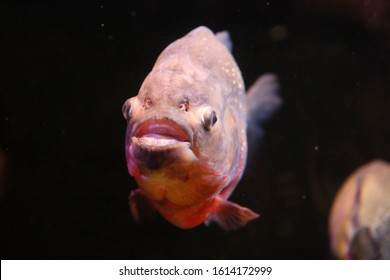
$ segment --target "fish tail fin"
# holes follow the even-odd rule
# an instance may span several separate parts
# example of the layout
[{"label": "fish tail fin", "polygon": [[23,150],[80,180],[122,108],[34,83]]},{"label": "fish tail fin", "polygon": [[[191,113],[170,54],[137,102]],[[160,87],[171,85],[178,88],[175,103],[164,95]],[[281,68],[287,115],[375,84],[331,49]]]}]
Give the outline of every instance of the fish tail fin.
[{"label": "fish tail fin", "polygon": [[260,125],[271,117],[277,110],[282,104],[282,100],[279,95],[279,85],[278,80],[276,75],[267,73],[259,77],[249,89],[247,95],[246,99],[246,103],[248,123],[248,140],[250,148],[252,149],[251,145],[256,146],[258,145],[255,145],[261,137],[263,133]]},{"label": "fish tail fin", "polygon": [[208,219],[205,223],[208,225],[212,222],[216,222],[222,228],[226,231],[236,230],[240,227],[245,226],[249,222],[254,219],[259,217],[259,214],[256,213],[247,208],[243,207],[239,205],[226,200],[221,199],[218,196],[215,200],[214,209],[211,213]]},{"label": "fish tail fin", "polygon": [[215,35],[220,42],[224,45],[225,45],[227,49],[231,52],[232,52],[232,47],[233,45],[231,40],[230,35],[228,31],[223,31],[216,33],[216,35]]},{"label": "fish tail fin", "polygon": [[131,212],[134,221],[139,224],[150,224],[154,219],[155,215],[155,211],[145,197],[140,189],[135,190],[131,191],[128,199]]}]

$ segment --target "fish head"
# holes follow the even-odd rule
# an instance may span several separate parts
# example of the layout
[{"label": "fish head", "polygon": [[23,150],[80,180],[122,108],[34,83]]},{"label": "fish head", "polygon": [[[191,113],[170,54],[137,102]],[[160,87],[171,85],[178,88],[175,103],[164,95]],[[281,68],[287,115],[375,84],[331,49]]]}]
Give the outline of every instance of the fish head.
[{"label": "fish head", "polygon": [[[216,162],[220,162],[228,148],[223,140],[225,132],[222,125],[224,99],[222,100],[218,83],[210,83],[204,75],[197,75],[185,73],[173,73],[169,71],[152,71],[142,85],[138,95],[127,100],[123,106],[123,114],[128,122],[126,137],[126,155],[128,170],[148,196],[155,200],[160,200],[171,193],[171,201],[180,204],[189,204],[198,202],[213,193],[215,189],[209,188],[198,191],[201,186],[207,184],[203,180],[209,185],[217,185],[218,170],[214,169]],[[192,176],[192,180],[188,179]]]}]

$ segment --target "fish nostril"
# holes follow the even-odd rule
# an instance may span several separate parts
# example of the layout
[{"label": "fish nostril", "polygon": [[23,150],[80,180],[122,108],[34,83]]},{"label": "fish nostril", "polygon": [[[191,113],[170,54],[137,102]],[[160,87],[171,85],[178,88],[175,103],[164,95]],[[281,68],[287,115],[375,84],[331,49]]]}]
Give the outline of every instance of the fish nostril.
[{"label": "fish nostril", "polygon": [[187,112],[189,111],[189,102],[190,101],[186,100],[185,101],[179,104],[178,106],[179,110]]},{"label": "fish nostril", "polygon": [[209,110],[205,110],[203,114],[203,125],[206,130],[209,131],[211,130],[217,121],[217,118],[216,113],[214,110],[208,109]]},{"label": "fish nostril", "polygon": [[145,109],[149,109],[153,104],[150,98],[145,98],[143,104],[143,108]]}]

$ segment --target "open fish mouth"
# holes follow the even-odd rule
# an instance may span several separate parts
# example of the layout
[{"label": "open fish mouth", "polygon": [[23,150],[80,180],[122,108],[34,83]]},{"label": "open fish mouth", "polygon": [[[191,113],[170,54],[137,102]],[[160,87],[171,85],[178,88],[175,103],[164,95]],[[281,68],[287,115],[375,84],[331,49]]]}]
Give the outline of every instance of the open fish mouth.
[{"label": "open fish mouth", "polygon": [[160,119],[152,119],[148,120],[139,126],[136,130],[132,138],[132,142],[141,148],[146,150],[150,152],[157,151],[161,151],[185,147],[190,149],[190,138],[188,134],[175,122],[171,120],[166,118]]}]

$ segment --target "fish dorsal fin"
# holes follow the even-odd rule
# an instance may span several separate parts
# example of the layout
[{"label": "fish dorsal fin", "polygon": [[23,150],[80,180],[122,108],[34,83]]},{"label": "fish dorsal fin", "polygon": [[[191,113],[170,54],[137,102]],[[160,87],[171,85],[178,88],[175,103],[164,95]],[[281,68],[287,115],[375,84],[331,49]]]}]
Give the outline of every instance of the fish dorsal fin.
[{"label": "fish dorsal fin", "polygon": [[220,42],[224,44],[229,51],[232,52],[232,43],[229,32],[227,31],[223,31],[216,33],[216,35],[215,35]]},{"label": "fish dorsal fin", "polygon": [[229,231],[234,230],[246,225],[250,221],[254,219],[259,217],[259,215],[247,208],[243,207],[239,205],[226,200],[220,199],[222,198],[216,197],[214,204],[214,209],[206,222],[206,225],[213,221],[219,224],[224,230]]}]

